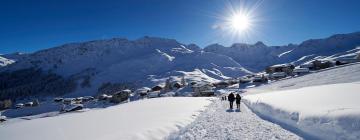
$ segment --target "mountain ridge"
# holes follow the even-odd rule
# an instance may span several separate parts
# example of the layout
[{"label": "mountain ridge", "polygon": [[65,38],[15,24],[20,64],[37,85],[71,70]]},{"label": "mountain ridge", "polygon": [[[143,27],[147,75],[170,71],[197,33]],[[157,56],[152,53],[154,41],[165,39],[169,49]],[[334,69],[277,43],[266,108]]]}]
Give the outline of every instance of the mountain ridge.
[{"label": "mountain ridge", "polygon": [[[350,34],[337,34],[324,39],[313,39],[307,40],[298,45],[290,44],[282,46],[273,46],[269,47],[260,41],[253,44],[235,43],[229,47],[225,47],[219,44],[212,44],[202,49],[195,44],[183,44],[173,39],[146,36],[135,40],[130,40],[123,38],[116,38],[74,43],[70,43],[28,54],[14,53],[16,54],[1,55],[1,57],[13,63],[7,63],[0,68],[0,74],[6,72],[12,72],[26,69],[30,69],[30,72],[24,71],[31,74],[31,69],[35,70],[40,69],[44,74],[40,75],[46,80],[49,76],[56,77],[56,81],[62,85],[67,85],[63,82],[69,81],[77,85],[71,85],[77,87],[71,92],[73,96],[95,94],[102,85],[106,83],[132,83],[134,87],[151,86],[163,84],[168,76],[186,77],[186,81],[207,82],[214,82],[217,80],[221,80],[238,77],[256,72],[262,71],[266,66],[282,63],[289,63],[300,64],[312,59],[322,57],[329,56],[351,50],[356,53],[356,47],[360,45],[360,32],[355,32]],[[0,83],[5,83],[12,77],[0,76]],[[11,88],[16,89],[17,85]],[[18,85],[23,87],[28,85]],[[8,92],[14,90],[5,90]],[[195,75],[196,78],[191,78]]]}]

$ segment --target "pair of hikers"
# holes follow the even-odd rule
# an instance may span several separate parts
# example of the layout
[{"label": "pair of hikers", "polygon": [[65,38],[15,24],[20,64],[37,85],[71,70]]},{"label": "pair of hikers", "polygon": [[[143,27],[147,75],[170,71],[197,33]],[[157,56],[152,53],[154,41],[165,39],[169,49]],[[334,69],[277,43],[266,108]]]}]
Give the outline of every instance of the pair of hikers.
[{"label": "pair of hikers", "polygon": [[230,93],[228,96],[228,100],[230,103],[230,109],[233,109],[233,103],[236,99],[236,103],[237,109],[240,109],[240,105],[241,97],[237,92],[236,97],[235,96],[233,93]]},{"label": "pair of hikers", "polygon": [[222,98],[221,96],[222,100],[227,100],[227,96],[222,96]]}]

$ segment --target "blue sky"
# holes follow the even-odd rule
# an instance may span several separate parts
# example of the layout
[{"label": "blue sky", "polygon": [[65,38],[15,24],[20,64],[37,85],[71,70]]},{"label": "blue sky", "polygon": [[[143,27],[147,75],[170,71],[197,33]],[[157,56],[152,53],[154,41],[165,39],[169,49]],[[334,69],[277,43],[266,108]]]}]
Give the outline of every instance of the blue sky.
[{"label": "blue sky", "polygon": [[[182,43],[195,43],[202,47],[214,43],[219,43],[228,46],[236,42],[254,43],[259,40],[268,45],[285,45],[289,43],[298,43],[311,38],[322,38],[338,33],[347,33],[360,31],[360,13],[359,9],[360,1],[356,0],[266,0],[259,1],[251,0],[166,0],[72,0],[0,0],[0,54],[15,52],[31,52],[60,45],[65,43],[120,37],[135,39],[144,36],[155,36],[175,39]],[[222,23],[224,18],[229,17],[231,9],[254,9],[252,15],[254,22],[250,33],[235,37],[228,32],[212,27]]]}]

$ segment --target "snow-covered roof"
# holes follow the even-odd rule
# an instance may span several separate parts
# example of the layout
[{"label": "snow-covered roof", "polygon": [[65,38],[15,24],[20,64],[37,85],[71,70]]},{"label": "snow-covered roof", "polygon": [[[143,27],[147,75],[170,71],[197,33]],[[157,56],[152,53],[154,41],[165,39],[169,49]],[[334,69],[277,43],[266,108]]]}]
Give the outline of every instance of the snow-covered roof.
[{"label": "snow-covered roof", "polygon": [[160,94],[160,91],[152,91],[147,94]]},{"label": "snow-covered roof", "polygon": [[131,92],[131,90],[129,89],[126,89],[121,91],[125,92]]},{"label": "snow-covered roof", "polygon": [[137,91],[146,90],[151,90],[151,88],[147,87],[143,87],[138,89],[137,90]]},{"label": "snow-covered roof", "polygon": [[270,66],[271,68],[282,67],[288,67],[292,65],[293,64],[286,63],[284,64],[278,64]]},{"label": "snow-covered roof", "polygon": [[74,98],[65,98],[62,100],[67,101],[72,101],[76,99]]}]

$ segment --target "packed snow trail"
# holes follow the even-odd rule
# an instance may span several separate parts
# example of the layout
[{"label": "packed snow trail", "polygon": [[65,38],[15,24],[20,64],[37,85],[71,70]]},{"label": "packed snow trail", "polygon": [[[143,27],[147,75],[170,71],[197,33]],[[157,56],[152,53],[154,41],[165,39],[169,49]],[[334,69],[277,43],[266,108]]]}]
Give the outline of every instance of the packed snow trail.
[{"label": "packed snow trail", "polygon": [[[241,104],[240,110],[233,109],[233,111],[229,110],[229,102],[216,100],[203,113],[199,115],[197,119],[192,123],[178,132],[171,135],[167,138],[171,140],[176,139],[197,139],[202,140],[207,139],[211,140],[218,139],[228,139],[232,140],[237,139],[264,139],[262,140],[277,139],[289,140],[298,139],[304,139],[299,136],[289,131],[284,129],[278,125],[272,123],[267,121],[260,118],[250,110],[243,104]],[[235,108],[237,106],[234,104]]]}]

